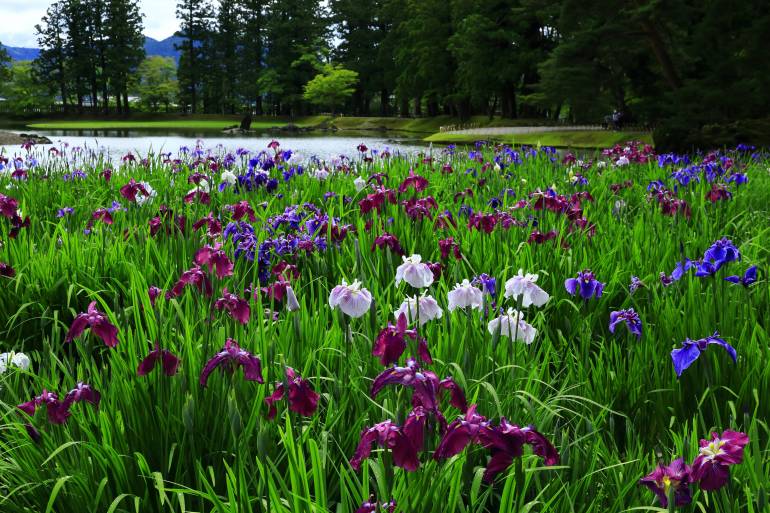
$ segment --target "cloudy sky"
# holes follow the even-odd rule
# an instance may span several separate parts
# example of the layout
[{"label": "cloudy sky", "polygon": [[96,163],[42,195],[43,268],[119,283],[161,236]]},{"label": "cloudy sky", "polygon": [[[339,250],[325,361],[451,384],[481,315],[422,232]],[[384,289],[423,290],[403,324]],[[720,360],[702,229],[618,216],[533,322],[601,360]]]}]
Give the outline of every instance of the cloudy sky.
[{"label": "cloudy sky", "polygon": [[[8,46],[31,47],[37,47],[34,27],[40,20],[53,0],[0,0],[0,42]],[[144,16],[145,35],[161,40],[171,35],[177,30],[178,25],[175,15],[176,0],[138,0]]]}]

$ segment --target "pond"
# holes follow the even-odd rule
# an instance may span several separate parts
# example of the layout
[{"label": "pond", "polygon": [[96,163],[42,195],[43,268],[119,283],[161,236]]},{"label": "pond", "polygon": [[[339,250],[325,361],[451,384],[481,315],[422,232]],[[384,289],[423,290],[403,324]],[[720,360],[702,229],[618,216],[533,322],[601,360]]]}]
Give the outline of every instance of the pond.
[{"label": "pond", "polygon": [[[240,148],[256,151],[265,150],[272,139],[278,140],[283,148],[292,150],[297,161],[304,161],[313,157],[328,160],[344,155],[353,157],[357,154],[357,146],[362,143],[371,149],[380,150],[388,149],[392,154],[401,153],[411,154],[428,150],[430,146],[413,136],[394,135],[387,133],[379,133],[375,135],[370,132],[356,133],[346,132],[340,135],[325,133],[266,133],[252,136],[228,135],[218,131],[201,132],[197,131],[177,132],[172,131],[106,130],[35,130],[36,135],[49,137],[54,146],[66,145],[94,149],[102,149],[114,159],[119,158],[129,152],[143,156],[150,152],[177,152],[181,146],[194,147],[199,139],[206,148],[215,148],[221,145],[224,149],[233,151]],[[12,146],[0,146],[7,156],[25,153],[18,145]]]}]

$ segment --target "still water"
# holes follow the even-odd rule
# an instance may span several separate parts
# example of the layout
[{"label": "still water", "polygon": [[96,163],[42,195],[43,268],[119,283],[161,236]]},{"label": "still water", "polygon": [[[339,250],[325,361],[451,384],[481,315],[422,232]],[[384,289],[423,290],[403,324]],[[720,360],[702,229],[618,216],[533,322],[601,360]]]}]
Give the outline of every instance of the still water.
[{"label": "still water", "polygon": [[[388,149],[394,155],[398,153],[414,154],[420,152],[430,151],[428,146],[418,139],[386,134],[360,133],[339,135],[303,133],[299,134],[281,133],[268,133],[252,136],[226,135],[221,132],[174,132],[110,130],[37,130],[35,134],[48,137],[56,147],[63,145],[75,146],[97,150],[101,149],[114,159],[130,153],[144,157],[149,153],[171,152],[176,154],[181,146],[193,148],[200,140],[205,148],[221,148],[231,151],[241,148],[253,151],[265,150],[272,140],[279,140],[282,149],[292,150],[294,154],[293,160],[302,161],[315,157],[325,160],[337,158],[341,155],[352,157],[357,155],[357,146],[361,143],[374,150]],[[17,154],[22,155],[26,152],[18,146],[0,146],[8,157]]]}]

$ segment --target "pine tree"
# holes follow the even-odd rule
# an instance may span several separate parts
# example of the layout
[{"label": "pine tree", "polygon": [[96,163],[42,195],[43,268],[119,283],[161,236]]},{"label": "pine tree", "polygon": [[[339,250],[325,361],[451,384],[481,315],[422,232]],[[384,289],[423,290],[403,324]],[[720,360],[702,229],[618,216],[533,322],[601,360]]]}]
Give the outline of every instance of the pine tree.
[{"label": "pine tree", "polygon": [[106,13],[107,55],[105,72],[109,77],[111,89],[116,98],[117,111],[127,115],[130,111],[130,107],[128,99],[128,91],[135,71],[145,58],[142,16],[137,0],[108,0]]},{"label": "pine tree", "polygon": [[177,71],[180,90],[180,100],[185,109],[188,104],[192,113],[197,112],[199,97],[199,93],[201,89],[201,72],[200,68],[203,55],[203,47],[209,28],[212,15],[212,8],[208,0],[180,0],[177,5],[176,14],[180,22],[180,29],[175,35],[184,40],[175,48],[181,51],[179,63]]},{"label": "pine tree", "polygon": [[42,18],[41,23],[35,26],[38,43],[41,51],[34,63],[34,73],[42,82],[50,84],[52,90],[56,89],[61,98],[63,109],[66,113],[68,109],[69,77],[67,71],[65,48],[66,44],[66,25],[63,10],[63,0],[52,4],[47,10],[46,15]]}]

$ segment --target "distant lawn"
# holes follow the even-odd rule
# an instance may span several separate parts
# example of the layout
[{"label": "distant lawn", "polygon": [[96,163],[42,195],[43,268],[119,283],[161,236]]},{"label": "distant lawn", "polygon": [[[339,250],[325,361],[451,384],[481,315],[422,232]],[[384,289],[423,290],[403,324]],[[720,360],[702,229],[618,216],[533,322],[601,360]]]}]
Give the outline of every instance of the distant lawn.
[{"label": "distant lawn", "polygon": [[471,144],[479,140],[489,140],[519,145],[523,144],[532,145],[553,146],[563,148],[605,148],[631,140],[638,140],[652,144],[652,134],[640,132],[618,132],[606,130],[588,131],[583,130],[577,131],[560,131],[509,135],[503,134],[488,135],[441,133],[436,133],[424,139],[426,142]]},{"label": "distant lawn", "polygon": [[421,133],[432,133],[439,132],[442,126],[454,125],[483,127],[492,126],[536,126],[550,124],[549,120],[513,119],[506,119],[497,117],[490,120],[488,116],[474,116],[469,119],[462,121],[457,118],[449,116],[423,117],[417,118],[405,117],[335,117],[328,124],[342,130],[388,130]]},{"label": "distant lawn", "polygon": [[[192,118],[179,118],[164,120],[155,120],[151,119],[145,120],[78,120],[46,121],[28,124],[29,128],[44,130],[123,130],[130,129],[143,130],[164,129],[185,130],[219,130],[240,124],[240,117],[212,119]],[[277,126],[283,126],[289,123],[288,119],[278,118],[255,118],[250,125],[252,129],[265,129]],[[293,123],[299,126],[314,126],[325,121],[329,117],[321,116],[311,116],[297,119]]]}]

